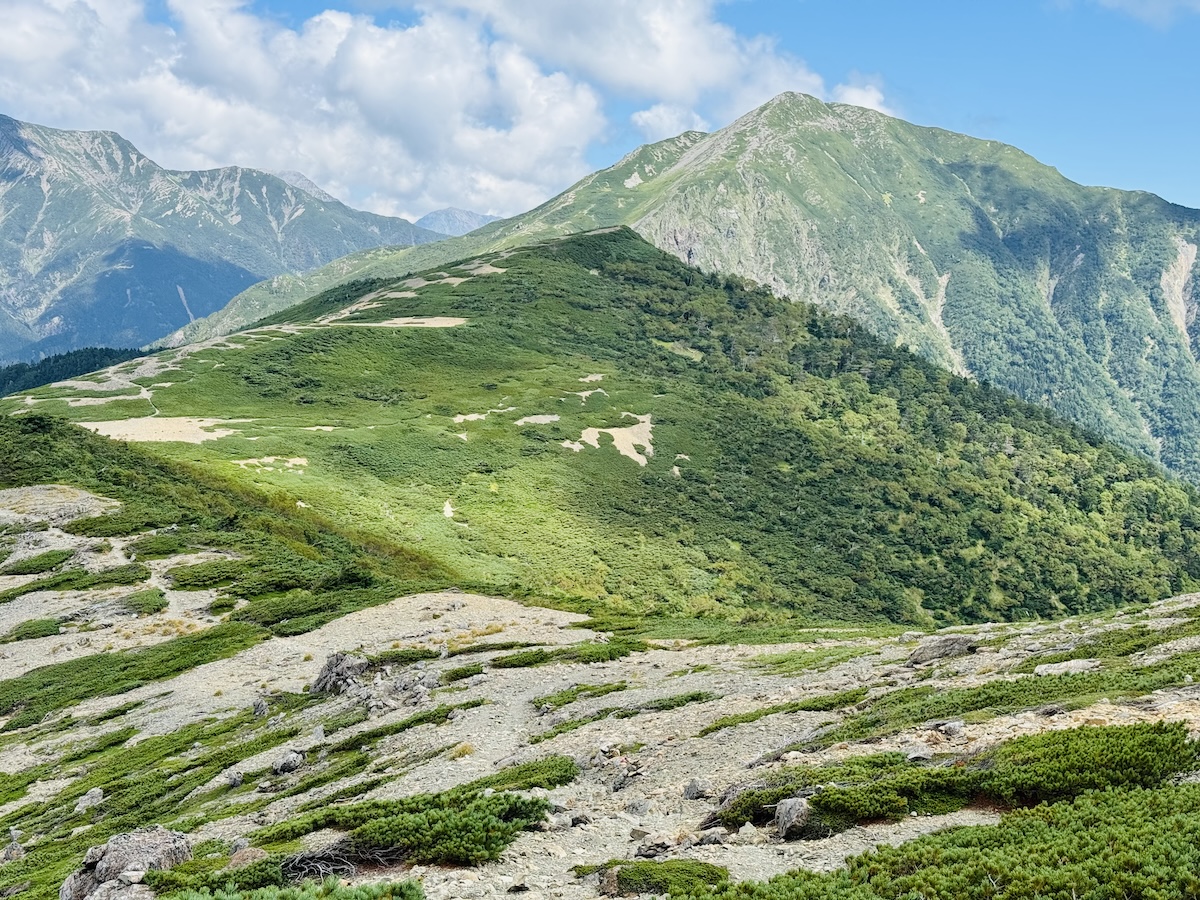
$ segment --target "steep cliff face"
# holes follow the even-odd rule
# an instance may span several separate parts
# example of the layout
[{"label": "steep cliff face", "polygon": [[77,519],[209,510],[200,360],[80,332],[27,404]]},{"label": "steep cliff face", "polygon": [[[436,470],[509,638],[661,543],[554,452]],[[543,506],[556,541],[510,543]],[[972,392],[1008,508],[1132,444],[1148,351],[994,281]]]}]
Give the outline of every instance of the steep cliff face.
[{"label": "steep cliff face", "polygon": [[316,266],[368,246],[413,244],[442,237],[401,220],[360,212],[302,190],[272,175],[249,169],[227,168],[203,172],[165,171],[116,133],[61,131],[0,117],[0,362],[30,358],[87,344],[140,345],[221,308],[231,297],[262,278]]},{"label": "steep cliff face", "polygon": [[463,238],[426,247],[348,257],[300,282],[255,286],[220,314],[188,331],[191,338],[234,330],[255,318],[348,278],[396,275],[470,255],[598,227],[627,223],[656,245],[705,270],[740,274],[786,295],[854,316],[877,333],[957,372],[991,382],[1058,411],[1193,478],[1200,477],[1200,369],[1197,363],[1200,214],[1146,194],[1080,186],[1013,147],[911,124],[863,109],[786,93],[713,135],[691,133],[640,149],[527,214],[494,224]]}]

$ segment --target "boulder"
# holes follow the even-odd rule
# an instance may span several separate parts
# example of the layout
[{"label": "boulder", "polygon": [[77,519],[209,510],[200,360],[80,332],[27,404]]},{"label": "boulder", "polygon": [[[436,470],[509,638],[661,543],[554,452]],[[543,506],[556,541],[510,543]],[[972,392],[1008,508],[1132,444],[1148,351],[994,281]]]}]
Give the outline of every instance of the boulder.
[{"label": "boulder", "polygon": [[97,787],[91,789],[84,794],[77,802],[74,809],[76,813],[80,813],[97,806],[104,801],[104,794],[101,788]]},{"label": "boulder", "polygon": [[1100,659],[1076,659],[1055,663],[1048,663],[1037,665],[1034,669],[1034,675],[1040,677],[1067,674],[1078,674],[1093,671],[1101,667]]},{"label": "boulder", "polygon": [[710,796],[712,791],[711,783],[706,780],[694,778],[688,782],[683,791],[683,798],[689,800],[696,800],[706,798]]},{"label": "boulder", "polygon": [[265,717],[269,714],[269,706],[264,697],[257,697],[252,704],[252,711],[255,716],[260,718]]},{"label": "boulder", "polygon": [[339,652],[328,657],[312,686],[311,691],[316,694],[341,694],[356,686],[358,677],[366,671],[369,665],[367,660]]},{"label": "boulder", "polygon": [[289,749],[272,764],[272,772],[277,775],[293,772],[300,768],[305,763],[305,758],[303,754],[293,749]]},{"label": "boulder", "polygon": [[677,845],[678,841],[675,836],[667,832],[657,832],[647,836],[634,855],[639,858],[652,858],[663,855],[669,852]]},{"label": "boulder", "polygon": [[774,824],[780,838],[787,840],[798,838],[811,818],[811,807],[807,800],[800,798],[791,798],[780,801],[776,806]]},{"label": "boulder", "polygon": [[939,660],[964,656],[974,652],[977,648],[978,644],[975,636],[969,635],[952,634],[927,638],[921,641],[909,656],[906,665],[911,667]]},{"label": "boulder", "polygon": [[131,900],[154,895],[133,875],[151,870],[167,870],[191,858],[191,849],[186,835],[157,826],[113,836],[105,845],[90,847],[85,856],[83,867],[67,878],[59,891],[60,900]]}]

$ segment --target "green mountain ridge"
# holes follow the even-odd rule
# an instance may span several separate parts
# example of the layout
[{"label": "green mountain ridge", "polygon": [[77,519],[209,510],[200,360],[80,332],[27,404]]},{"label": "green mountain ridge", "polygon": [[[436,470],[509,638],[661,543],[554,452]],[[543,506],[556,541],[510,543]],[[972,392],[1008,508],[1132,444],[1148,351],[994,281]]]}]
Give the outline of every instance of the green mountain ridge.
[{"label": "green mountain ridge", "polygon": [[609,169],[594,174],[535,210],[446,243],[397,251],[378,250],[346,257],[321,270],[251,288],[210,319],[195,323],[168,340],[175,344],[233,331],[328,287],[353,278],[394,277],[480,253],[505,249],[592,228],[628,224],[660,248],[708,272],[732,272],[757,281],[779,294],[853,316],[879,335],[948,368],[1047,406],[1193,479],[1200,476],[1200,366],[1197,362],[1196,280],[1200,214],[1148,194],[1079,186],[1013,147],[908,123],[871,111],[786,93],[713,135],[691,133],[639,149]]},{"label": "green mountain ridge", "polygon": [[260,279],[322,265],[341,255],[371,246],[420,243],[444,237],[401,220],[362,212],[312,194],[268,173],[233,166],[194,173],[162,169],[117,133],[66,131],[0,118],[0,362],[29,360],[90,345],[140,346],[223,307],[231,297]]},{"label": "green mountain ridge", "polygon": [[1199,577],[1196,494],[1136,458],[994,388],[976,386],[873,337],[849,321],[722,276],[702,275],[620,227],[475,260],[406,280],[359,282],[329,291],[222,342],[196,345],[11,398],[0,410],[60,414],[110,436],[150,441],[150,452],[251,485],[268,486],[348,527],[414,547],[478,591],[525,594],[592,612],[736,617],[748,610],[806,618],[936,623],[1063,615],[1179,593]]}]

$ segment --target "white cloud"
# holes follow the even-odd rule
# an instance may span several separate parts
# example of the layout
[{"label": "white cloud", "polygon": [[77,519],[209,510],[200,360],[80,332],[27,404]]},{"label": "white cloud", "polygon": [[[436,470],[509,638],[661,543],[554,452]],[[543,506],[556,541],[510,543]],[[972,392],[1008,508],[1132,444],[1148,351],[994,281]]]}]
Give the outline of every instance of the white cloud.
[{"label": "white cloud", "polygon": [[[405,23],[382,24],[370,15],[329,9],[292,28],[253,11],[246,0],[167,0],[170,24],[151,20],[143,0],[3,0],[5,25],[0,31],[0,93],[11,116],[60,127],[117,129],[162,165],[190,169],[232,164],[303,172],[336,195],[364,208],[411,217],[446,204],[508,215],[532,207],[588,172],[587,150],[613,129],[606,109],[633,106],[631,124],[651,140],[695,128],[719,127],[785,89],[829,96],[822,79],[767,38],[741,35],[717,19],[715,0],[435,0],[408,0]],[[887,110],[877,82],[834,87],[832,97]]]},{"label": "white cloud", "polygon": [[1179,14],[1200,12],[1200,0],[1097,0],[1101,5],[1108,8],[1123,11],[1152,24],[1163,26],[1169,25]]},{"label": "white cloud", "polygon": [[640,130],[647,140],[652,142],[662,140],[689,131],[708,131],[710,124],[693,110],[687,107],[668,103],[660,103],[645,109],[637,111],[631,115],[631,121]]},{"label": "white cloud", "polygon": [[847,83],[837,85],[832,92],[832,98],[838,102],[872,109],[890,116],[897,116],[896,112],[887,105],[881,85],[877,80],[869,79],[864,79],[859,76],[855,76]]}]

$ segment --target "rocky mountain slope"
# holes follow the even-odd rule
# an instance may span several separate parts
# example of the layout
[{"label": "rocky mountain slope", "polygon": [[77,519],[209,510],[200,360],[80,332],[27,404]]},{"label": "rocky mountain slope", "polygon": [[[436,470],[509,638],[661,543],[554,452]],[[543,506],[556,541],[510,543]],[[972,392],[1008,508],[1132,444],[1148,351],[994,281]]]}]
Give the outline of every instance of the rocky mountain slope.
[{"label": "rocky mountain slope", "polygon": [[[608,632],[585,616],[457,591],[414,593],[310,627],[305,625],[230,646],[230,610],[262,609],[237,586],[202,587],[193,576],[242,555],[203,527],[215,485],[201,482],[199,504],[179,503],[179,525],[138,532],[136,504],[60,485],[0,489],[7,556],[0,589],[21,595],[0,607],[0,627],[7,636],[0,662],[0,766],[5,773],[0,821],[13,834],[0,863],[0,888],[17,897],[117,898],[188,897],[198,887],[250,889],[331,872],[353,884],[415,880],[421,888],[403,900],[525,896],[577,900],[605,895],[654,895],[727,877],[736,883],[783,877],[772,898],[897,896],[912,882],[876,862],[869,893],[846,892],[862,852],[883,846],[924,860],[914,871],[960,898],[989,883],[957,856],[936,854],[948,841],[991,853],[1047,840],[1040,820],[1090,815],[991,873],[1005,897],[1036,897],[1041,853],[1078,889],[1107,886],[1141,832],[1131,802],[1153,815],[1183,803],[1167,831],[1139,846],[1141,865],[1125,871],[1131,887],[1155,886],[1163,897],[1185,897],[1187,844],[1200,826],[1193,797],[1200,722],[1197,594],[1100,616],[966,628],[935,634],[847,625],[729,632],[699,640],[666,634],[660,621],[629,622],[639,639]],[[463,819],[443,820],[486,853],[462,858],[424,811],[402,849],[361,858],[346,833],[360,809],[380,821],[401,808],[427,809],[450,797],[458,807],[503,802],[531,809],[494,847]],[[146,571],[143,584],[30,587],[51,573],[80,568],[120,583],[132,559]],[[845,821],[820,818],[850,789],[883,806]],[[95,462],[132,462],[136,455],[89,440]],[[1087,839],[1118,813],[1126,830],[1091,847]],[[125,685],[83,676],[98,666],[140,679]],[[259,497],[225,495],[251,522]],[[1081,790],[1114,786],[1091,801]],[[1053,805],[1021,812],[1041,798]]]},{"label": "rocky mountain slope", "polygon": [[1200,476],[1200,413],[1192,400],[1200,390],[1195,321],[1200,214],[1146,194],[1078,186],[1013,147],[913,125],[867,110],[786,93],[714,135],[691,133],[641,149],[527,214],[490,226],[459,241],[415,250],[358,254],[302,278],[252,288],[217,316],[186,331],[188,340],[226,333],[349,278],[394,276],[468,256],[592,228],[626,223],[661,248],[706,271],[736,272],[785,295],[853,316],[876,333],[955,371],[998,385],[1095,429],[1193,479]]},{"label": "rocky mountain slope", "polygon": [[1200,613],[1197,493],[1128,452],[1001,392],[954,376],[840,318],[686,266],[624,229],[609,229],[397,279],[338,287],[247,332],[146,357],[3,400],[0,421],[0,830],[0,893],[25,900],[421,900],[425,898],[660,896],[778,900],[1102,896],[1118,883],[1129,896],[1187,897],[1200,856]]},{"label": "rocky mountain slope", "polygon": [[322,265],[337,257],[372,246],[416,244],[443,237],[402,220],[356,211],[328,197],[317,196],[264,172],[233,167],[201,172],[178,172],[162,169],[116,133],[63,131],[0,117],[0,363],[34,358],[87,345],[140,346],[221,308],[233,296],[258,280]]}]

